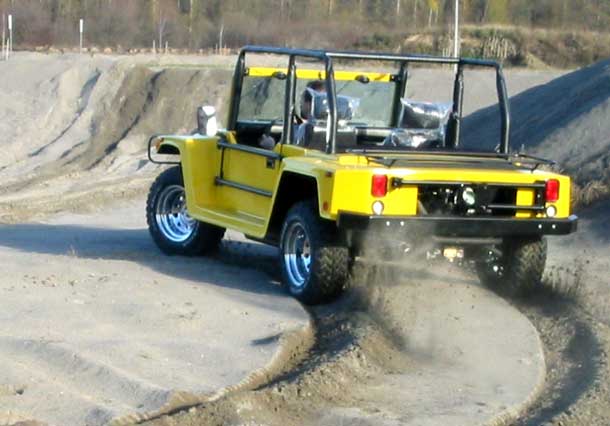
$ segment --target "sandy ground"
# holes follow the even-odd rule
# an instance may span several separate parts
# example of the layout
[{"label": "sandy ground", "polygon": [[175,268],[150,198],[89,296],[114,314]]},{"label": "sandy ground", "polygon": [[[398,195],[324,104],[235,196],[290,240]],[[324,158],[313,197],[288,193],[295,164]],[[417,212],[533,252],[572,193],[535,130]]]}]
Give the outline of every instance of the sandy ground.
[{"label": "sandy ground", "polygon": [[[236,235],[230,234],[219,259],[188,259],[162,256],[154,246],[145,230],[143,201],[92,214],[55,216],[43,222],[0,226],[0,259],[4,268],[0,286],[4,294],[3,329],[0,351],[2,363],[0,404],[6,422],[32,418],[57,425],[104,424],[111,420],[145,418],[161,411],[203,402],[224,388],[239,383],[264,366],[269,374],[282,367],[272,363],[292,348],[281,347],[282,337],[309,326],[309,316],[297,302],[287,297],[267,273],[242,268],[244,264],[275,265],[275,252],[259,244],[245,243]],[[379,338],[388,349],[378,367],[390,368],[375,380],[365,385],[368,396],[361,405],[334,407],[315,420],[318,425],[369,418],[377,424],[484,424],[487,420],[513,415],[534,396],[544,379],[545,366],[541,343],[533,326],[515,309],[465,276],[448,285],[444,281],[445,270],[432,274],[422,271],[402,286],[380,292],[369,279],[362,290],[371,306],[360,313],[374,323],[373,313],[383,320],[382,329],[389,337]],[[225,257],[239,256],[240,269]],[[367,343],[368,356],[375,358],[374,348]],[[339,304],[335,312],[352,310]],[[367,365],[366,354],[357,362]],[[328,383],[320,383],[320,389],[327,389]]]},{"label": "sandy ground", "polygon": [[[357,424],[366,420],[368,424],[405,425],[482,425],[517,416],[526,404],[533,399],[544,382],[545,368],[543,356],[536,349],[540,343],[537,333],[531,324],[508,304],[492,293],[480,287],[477,282],[457,269],[440,265],[430,265],[421,271],[405,270],[388,282],[380,277],[366,280],[366,299],[370,304],[365,310],[371,321],[388,339],[395,351],[409,358],[409,368],[401,370],[390,361],[373,361],[381,370],[373,380],[362,382],[354,391],[363,399],[352,407],[349,403],[340,408],[332,408],[311,424]],[[368,342],[363,344],[364,349],[375,359],[375,347]],[[447,275],[454,277],[449,285],[446,279]]]},{"label": "sandy ground", "polygon": [[[585,299],[596,300],[610,300],[610,202],[602,201],[579,212],[580,217],[579,232],[569,236],[551,245],[550,258],[547,269],[551,271],[568,270],[580,278],[580,282],[574,284]],[[610,326],[610,304],[598,304],[587,307],[596,311],[596,315]]]},{"label": "sandy ground", "polygon": [[533,406],[515,425],[537,426],[541,424],[556,426],[596,425],[603,426],[610,424],[610,274],[610,246],[608,238],[608,219],[610,212],[610,203],[606,200],[579,212],[581,219],[579,232],[564,239],[551,240],[545,291],[531,300],[519,303],[519,309],[534,323],[544,342],[547,362],[547,375],[545,388]]},{"label": "sandy ground", "polygon": [[[57,424],[102,424],[115,417],[128,424],[150,417],[152,423],[165,425],[286,424],[430,424],[485,424],[492,420],[510,421],[531,402],[531,407],[520,415],[517,425],[610,425],[608,290],[607,203],[586,211],[581,233],[566,240],[552,240],[549,274],[541,294],[528,301],[506,300],[481,288],[468,270],[431,266],[398,274],[367,267],[352,284],[352,290],[337,303],[306,312],[278,289],[274,253],[258,244],[245,243],[233,235],[216,259],[169,258],[159,254],[143,227],[143,208],[140,200],[158,169],[145,161],[145,141],[151,133],[189,132],[194,126],[193,111],[198,104],[215,104],[222,112],[234,57],[79,56],[20,53],[0,67],[0,126],[5,142],[0,169],[0,249],[0,290],[3,294],[0,349],[0,376],[0,424],[33,418]],[[526,116],[531,94],[542,93],[544,99],[581,78],[577,75],[543,86],[563,72],[508,71],[509,93],[518,96],[518,116]],[[408,95],[422,100],[442,100],[451,82],[450,71],[414,69]],[[467,74],[466,114],[493,104],[496,95],[492,75]],[[589,128],[602,129],[599,114],[606,106],[584,110],[593,126],[578,128],[578,114],[571,115],[569,134],[579,136]],[[598,79],[590,75],[591,87],[603,86],[607,68],[600,66]],[[313,318],[312,333],[289,334],[308,324],[308,314]],[[485,121],[496,111],[484,110],[473,117]],[[587,93],[574,87],[570,100]],[[535,116],[544,117],[545,110],[538,105]],[[241,382],[218,395],[218,389]],[[177,413],[163,416],[163,407]]]},{"label": "sandy ground", "polygon": [[184,393],[196,396],[212,395],[226,387],[238,384],[256,370],[268,367],[279,354],[283,336],[309,327],[309,315],[297,302],[286,296],[264,274],[211,260],[169,258],[160,254],[149,237],[143,217],[143,201],[125,208],[109,210],[97,215],[57,217],[45,222],[0,227],[0,248],[2,308],[0,315],[0,423],[30,418],[56,425],[100,425],[129,414],[154,412],[177,401],[195,401]]},{"label": "sandy ground", "polygon": [[[151,415],[162,409],[192,404],[228,386],[235,385],[257,369],[268,365],[280,348],[281,336],[309,326],[309,316],[298,303],[284,295],[269,274],[234,266],[224,257],[240,256],[239,264],[275,265],[275,252],[258,244],[228,241],[218,259],[184,259],[160,255],[146,232],[141,201],[125,207],[84,215],[65,214],[43,222],[1,226],[0,255],[5,274],[0,280],[3,297],[3,338],[0,342],[0,362],[7,367],[0,372],[1,389],[0,403],[6,420],[33,419],[59,425],[104,424],[113,419],[136,419],[135,412]],[[363,287],[359,297],[371,306],[359,310],[342,302],[313,315],[343,314],[361,316],[375,325],[375,316],[382,318],[380,334],[364,344],[368,353],[356,359],[362,371],[379,369],[373,378],[355,387],[346,403],[313,415],[316,425],[368,419],[376,424],[483,424],[490,419],[514,415],[535,395],[544,380],[545,366],[541,343],[531,323],[510,305],[463,275],[447,286],[444,277],[448,272],[442,269],[436,272],[414,271],[415,276],[393,284],[394,288]],[[329,382],[315,378],[319,391],[328,391]],[[351,406],[354,394],[363,399],[361,404]],[[375,342],[388,348],[376,355]],[[345,372],[343,379],[349,383],[352,373]]]}]

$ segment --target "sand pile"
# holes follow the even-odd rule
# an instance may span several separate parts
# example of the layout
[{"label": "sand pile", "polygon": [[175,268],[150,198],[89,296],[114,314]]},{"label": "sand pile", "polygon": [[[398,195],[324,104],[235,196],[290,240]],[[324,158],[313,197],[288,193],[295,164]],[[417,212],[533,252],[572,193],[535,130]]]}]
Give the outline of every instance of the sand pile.
[{"label": "sand pile", "polygon": [[193,68],[179,63],[161,66],[147,58],[134,59],[123,57],[64,55],[44,55],[32,53],[19,53],[11,61],[0,63],[0,132],[3,136],[3,154],[0,158],[0,221],[12,222],[62,210],[95,209],[117,197],[127,198],[146,190],[157,167],[147,161],[146,150],[148,138],[155,133],[190,133],[195,127],[195,109],[203,103],[216,105],[222,111],[224,106],[221,102],[232,78],[229,70],[204,66]]},{"label": "sand pile", "polygon": [[[511,143],[513,151],[524,148],[525,152],[554,160],[582,186],[593,181],[610,183],[610,60],[606,60],[558,78],[548,83],[530,89],[511,98],[512,127],[511,132]],[[465,121],[464,132],[474,138],[468,143],[481,145],[498,140],[499,131],[496,118],[497,108],[488,107],[469,116]]]},{"label": "sand pile", "polygon": [[190,132],[195,126],[195,108],[206,101],[216,104],[221,92],[230,80],[230,74],[226,70],[174,68],[160,70],[131,61],[106,57],[84,58],[77,55],[67,55],[59,57],[25,54],[3,65],[0,87],[0,131],[5,140],[4,154],[0,160],[0,177],[6,185],[19,181],[23,184],[28,178],[47,179],[72,172],[100,168],[107,172],[133,173],[144,166],[146,141],[152,133]]}]

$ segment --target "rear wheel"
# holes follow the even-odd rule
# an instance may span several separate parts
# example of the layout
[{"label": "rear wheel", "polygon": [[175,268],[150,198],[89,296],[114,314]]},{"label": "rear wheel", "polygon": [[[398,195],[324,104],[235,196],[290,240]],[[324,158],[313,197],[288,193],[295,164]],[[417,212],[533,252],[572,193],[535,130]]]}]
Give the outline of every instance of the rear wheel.
[{"label": "rear wheel", "polygon": [[150,234],[157,245],[165,254],[193,255],[209,253],[217,249],[226,229],[198,221],[189,216],[186,206],[186,198],[182,174],[180,167],[173,167],[160,174],[151,187],[147,202],[147,221]]},{"label": "rear wheel", "polygon": [[487,262],[481,262],[476,265],[478,275],[482,283],[489,287],[508,292],[513,295],[526,296],[536,289],[540,284],[545,267],[547,252],[547,243],[545,238],[533,238],[529,239],[518,239],[505,241],[497,255],[492,255]]},{"label": "rear wheel", "polygon": [[332,300],[342,291],[349,276],[349,250],[337,237],[333,225],[320,218],[313,202],[299,202],[290,209],[283,224],[280,240],[280,258],[283,282],[291,294],[305,304],[318,304]]}]

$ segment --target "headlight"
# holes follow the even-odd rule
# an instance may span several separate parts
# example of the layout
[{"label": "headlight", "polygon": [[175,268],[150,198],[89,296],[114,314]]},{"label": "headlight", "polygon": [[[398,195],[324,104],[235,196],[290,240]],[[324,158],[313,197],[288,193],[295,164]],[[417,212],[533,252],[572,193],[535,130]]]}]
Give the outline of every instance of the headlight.
[{"label": "headlight", "polygon": [[473,188],[469,187],[465,187],[467,188],[464,188],[461,195],[462,199],[467,206],[474,206],[476,203],[476,195]]}]

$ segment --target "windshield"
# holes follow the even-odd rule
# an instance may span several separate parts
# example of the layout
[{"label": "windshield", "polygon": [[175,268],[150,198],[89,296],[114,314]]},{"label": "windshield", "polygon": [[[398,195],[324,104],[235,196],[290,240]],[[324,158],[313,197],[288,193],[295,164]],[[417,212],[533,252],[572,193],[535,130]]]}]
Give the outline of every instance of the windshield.
[{"label": "windshield", "polygon": [[[394,82],[362,82],[353,80],[351,81],[336,81],[336,88],[339,119],[347,123],[364,127],[386,127],[391,126],[392,104],[395,88]],[[272,77],[253,77],[247,76],[243,81],[242,93],[239,106],[238,121],[266,121],[283,119],[285,81]],[[306,88],[311,79],[299,79],[297,83],[297,93],[302,93],[307,90],[311,91],[314,102],[312,115],[319,119],[325,119],[328,112],[327,96],[325,92],[316,92]],[[306,115],[301,111],[301,116]]]},{"label": "windshield", "polygon": [[239,106],[238,121],[266,121],[279,120],[283,119],[284,103],[285,81],[274,77],[253,77],[247,76],[243,81],[242,92]]},{"label": "windshield", "polygon": [[[386,127],[390,126],[392,111],[392,102],[394,95],[395,87],[394,83],[388,82],[369,82],[365,83],[354,80],[349,81],[336,81],[336,88],[338,112],[339,119],[346,122],[341,124],[349,124],[364,127]],[[308,80],[299,80],[300,85],[304,89]],[[327,97],[324,93],[323,98]]]}]

